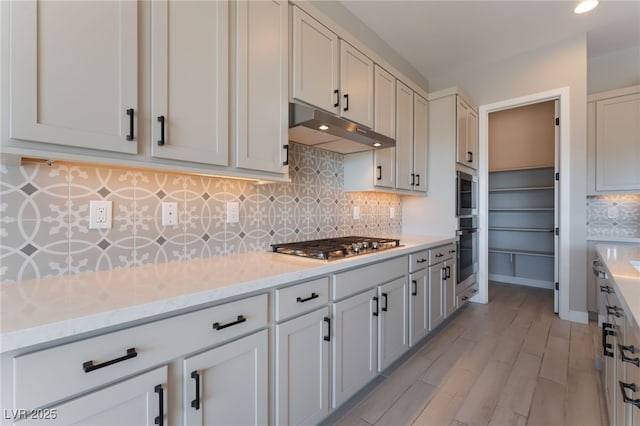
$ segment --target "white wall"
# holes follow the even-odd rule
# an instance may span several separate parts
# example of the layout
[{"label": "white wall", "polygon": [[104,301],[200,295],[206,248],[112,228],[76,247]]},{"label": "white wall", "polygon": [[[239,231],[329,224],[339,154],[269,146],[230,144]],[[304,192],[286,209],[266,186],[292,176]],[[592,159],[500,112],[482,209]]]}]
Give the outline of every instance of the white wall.
[{"label": "white wall", "polygon": [[569,268],[569,286],[570,290],[569,307],[572,311],[586,312],[586,108],[587,86],[587,60],[586,37],[582,36],[561,42],[547,48],[525,53],[500,62],[487,64],[478,68],[461,70],[435,80],[429,79],[431,89],[440,89],[455,85],[459,87],[466,93],[480,106],[512,99],[568,86],[570,94],[570,117],[562,117],[563,121],[562,125],[568,125],[570,132],[569,140],[560,142],[569,144],[571,155],[568,170],[561,170],[561,178],[571,180],[571,190],[569,194],[563,194],[561,209],[569,209],[570,222],[568,259],[562,259],[562,268]]},{"label": "white wall", "polygon": [[610,52],[588,60],[588,93],[591,94],[640,84],[640,45]]}]

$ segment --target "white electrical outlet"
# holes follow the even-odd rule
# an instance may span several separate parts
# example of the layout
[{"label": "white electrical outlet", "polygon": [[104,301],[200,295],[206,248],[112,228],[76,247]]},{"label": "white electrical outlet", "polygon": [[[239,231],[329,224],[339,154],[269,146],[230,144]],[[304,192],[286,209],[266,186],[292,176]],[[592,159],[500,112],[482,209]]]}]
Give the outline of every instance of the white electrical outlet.
[{"label": "white electrical outlet", "polygon": [[89,229],[110,229],[112,226],[112,201],[90,200],[89,213]]},{"label": "white electrical outlet", "polygon": [[389,214],[391,219],[395,218],[395,209],[394,207],[390,207],[390,209]]},{"label": "white electrical outlet", "polygon": [[162,202],[162,226],[174,226],[178,225],[178,213],[177,202]]},{"label": "white electrical outlet", "polygon": [[354,206],[353,209],[353,219],[355,220],[359,220],[360,216],[360,207],[358,206]]},{"label": "white electrical outlet", "polygon": [[612,206],[607,209],[608,218],[614,219],[618,217],[618,208],[615,206]]},{"label": "white electrical outlet", "polygon": [[227,216],[227,223],[235,223],[239,222],[239,203],[235,202],[227,202],[226,204]]}]

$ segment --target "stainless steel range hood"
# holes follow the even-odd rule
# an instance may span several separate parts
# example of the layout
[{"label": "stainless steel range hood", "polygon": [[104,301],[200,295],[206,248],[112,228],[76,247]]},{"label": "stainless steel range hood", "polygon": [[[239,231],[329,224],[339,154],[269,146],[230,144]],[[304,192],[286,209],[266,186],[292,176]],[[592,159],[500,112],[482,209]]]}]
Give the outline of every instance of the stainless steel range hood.
[{"label": "stainless steel range hood", "polygon": [[289,103],[289,140],[295,142],[327,150],[344,154],[394,147],[395,140],[345,119],[334,116],[326,112],[299,103]]}]

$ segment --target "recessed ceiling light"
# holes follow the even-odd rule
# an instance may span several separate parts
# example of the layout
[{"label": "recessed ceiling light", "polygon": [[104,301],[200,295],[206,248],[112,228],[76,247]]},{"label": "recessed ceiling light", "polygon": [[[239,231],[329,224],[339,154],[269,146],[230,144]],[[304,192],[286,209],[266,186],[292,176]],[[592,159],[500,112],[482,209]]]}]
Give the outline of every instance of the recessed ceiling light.
[{"label": "recessed ceiling light", "polygon": [[381,143],[377,142],[376,142],[372,145],[375,147],[380,147],[381,145]]},{"label": "recessed ceiling light", "polygon": [[584,0],[578,4],[574,10],[574,13],[579,14],[585,13],[595,8],[599,3],[597,0]]},{"label": "recessed ceiling light", "polygon": [[319,128],[321,130],[327,130],[328,128],[328,126],[324,125],[320,125]]}]

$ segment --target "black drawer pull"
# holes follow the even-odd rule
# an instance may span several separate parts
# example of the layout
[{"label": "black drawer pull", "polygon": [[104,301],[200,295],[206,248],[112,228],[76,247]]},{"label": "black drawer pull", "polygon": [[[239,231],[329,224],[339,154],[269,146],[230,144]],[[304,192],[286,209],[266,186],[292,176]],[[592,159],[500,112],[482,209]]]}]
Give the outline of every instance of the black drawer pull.
[{"label": "black drawer pull", "polygon": [[382,297],[383,297],[385,302],[384,307],[383,307],[380,309],[384,312],[387,312],[388,310],[388,294],[386,293],[382,293]]},{"label": "black drawer pull", "polygon": [[438,253],[434,255],[436,256],[434,257],[439,258],[444,256],[444,254],[440,253]]},{"label": "black drawer pull", "polygon": [[306,298],[297,297],[296,301],[299,303],[303,303],[314,299],[319,298],[319,296],[317,293],[313,292],[312,291],[311,296],[310,296]]},{"label": "black drawer pull", "polygon": [[93,361],[87,361],[83,363],[83,369],[86,374],[92,371],[112,365],[126,360],[137,357],[138,353],[136,352],[135,348],[129,348],[124,356],[114,359],[105,362],[100,364],[93,364]]},{"label": "black drawer pull", "polygon": [[158,115],[157,120],[160,124],[160,139],[157,141],[157,145],[161,146],[165,145],[165,117],[163,116],[159,116]]},{"label": "black drawer pull", "polygon": [[225,324],[221,324],[218,322],[213,323],[212,327],[216,330],[221,330],[247,321],[246,317],[242,315],[238,315],[236,321],[229,323]]},{"label": "black drawer pull", "polygon": [[412,294],[413,296],[417,296],[417,291],[418,287],[417,284],[417,280],[412,280],[413,287]]},{"label": "black drawer pull", "polygon": [[471,152],[467,152],[467,162],[472,163],[473,161],[473,153]]},{"label": "black drawer pull", "polygon": [[602,341],[603,355],[611,358],[614,356],[613,352],[609,350],[613,346],[609,343],[607,343],[607,336],[612,336],[615,334],[613,330],[611,330],[612,324],[603,322],[602,327]]},{"label": "black drawer pull", "polygon": [[159,394],[158,395],[159,401],[158,407],[159,411],[159,415],[154,419],[154,424],[161,426],[163,426],[164,422],[164,393],[163,388],[161,384],[159,384],[155,386],[154,391]]},{"label": "black drawer pull", "polygon": [[446,266],[447,273],[446,277],[447,279],[451,278],[451,268],[450,266]]},{"label": "black drawer pull", "polygon": [[283,166],[288,166],[289,164],[289,145],[287,144],[288,145],[283,145],[283,149],[287,150],[286,151],[286,155],[284,163],[283,161]]},{"label": "black drawer pull", "polygon": [[637,367],[640,367],[640,358],[637,357],[633,358],[627,357],[625,353],[627,351],[633,354],[637,353],[636,352],[636,349],[634,345],[630,345],[626,346],[624,345],[618,344],[619,352],[620,350],[621,361],[633,364]]},{"label": "black drawer pull", "polygon": [[618,318],[622,317],[622,314],[620,313],[621,309],[619,307],[615,306],[608,306],[607,304],[606,308],[607,312],[608,315],[612,315]]},{"label": "black drawer pull", "polygon": [[373,300],[375,303],[375,311],[373,312],[373,316],[378,316],[379,314],[379,300],[377,296],[375,296],[374,295]]},{"label": "black drawer pull", "polygon": [[450,249],[448,252],[451,254],[455,253],[457,251],[454,249]]},{"label": "black drawer pull", "polygon": [[328,317],[324,317],[324,323],[325,321],[328,325],[328,334],[325,336],[323,338],[324,341],[330,341],[331,331],[331,319]]},{"label": "black drawer pull", "polygon": [[635,406],[640,409],[640,399],[633,399],[627,396],[626,391],[626,389],[630,389],[633,393],[637,391],[637,386],[633,383],[627,383],[620,381],[619,382],[620,388],[623,398],[623,403],[626,403],[631,404]]},{"label": "black drawer pull", "polygon": [[191,401],[191,407],[195,409],[196,411],[200,409],[200,375],[197,370],[193,370],[195,371],[192,371],[190,377],[195,380],[195,399]]},{"label": "black drawer pull", "polygon": [[613,293],[613,289],[609,286],[600,286],[600,291],[604,293],[610,294]]},{"label": "black drawer pull", "polygon": [[427,262],[427,259],[421,258],[423,259],[419,259],[415,262],[418,263],[419,263],[419,264]]},{"label": "black drawer pull", "polygon": [[126,140],[130,141],[134,139],[134,108],[130,108],[126,110],[126,113],[129,117],[129,133],[126,137]]}]

